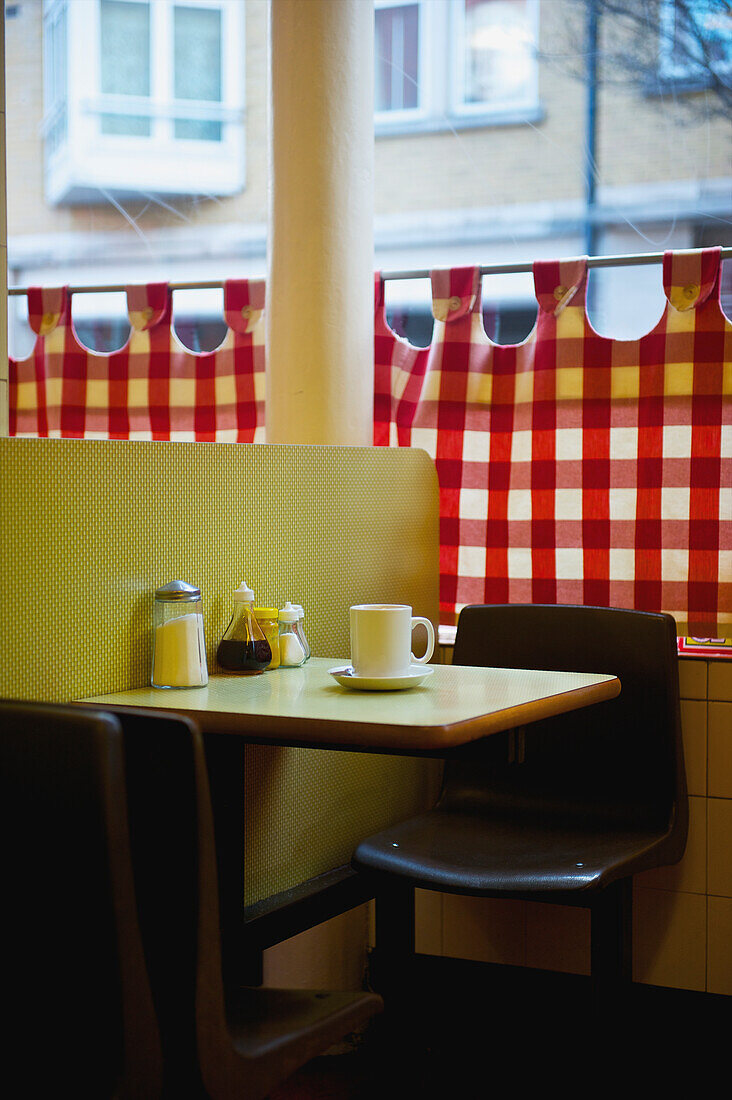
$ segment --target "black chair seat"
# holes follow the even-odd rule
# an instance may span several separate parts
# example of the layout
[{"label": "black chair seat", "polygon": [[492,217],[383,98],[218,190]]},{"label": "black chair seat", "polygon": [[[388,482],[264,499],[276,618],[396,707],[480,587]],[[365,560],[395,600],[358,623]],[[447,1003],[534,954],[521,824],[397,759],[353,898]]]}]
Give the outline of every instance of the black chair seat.
[{"label": "black chair seat", "polygon": [[612,700],[526,725],[517,736],[495,735],[447,759],[440,798],[434,809],[363,840],[352,855],[354,868],[372,877],[376,899],[377,956],[397,978],[389,979],[393,996],[414,952],[414,888],[457,894],[530,899],[585,906],[591,910],[591,974],[596,1003],[610,1004],[631,979],[632,874],[679,861],[684,852],[689,822],[681,730],[675,621],[670,615],[608,608],[559,605],[477,605],[464,608],[459,617],[453,659],[455,664],[504,668],[610,673],[619,677],[621,693]]},{"label": "black chair seat", "polygon": [[279,1073],[291,1063],[293,1069],[323,1052],[326,1048],[339,1042],[348,1034],[359,1029],[372,1013],[382,1007],[376,995],[341,991],[322,991],[244,987],[231,992],[227,998],[227,1027],[234,1048],[243,1059],[276,1061]]},{"label": "black chair seat", "polygon": [[592,827],[573,828],[540,819],[532,821],[477,816],[465,813],[436,810],[390,828],[358,845],[354,862],[377,873],[396,875],[415,887],[476,896],[515,895],[556,892],[576,893],[604,887],[621,877],[654,865],[653,852],[666,838],[667,830],[621,830],[604,828],[600,820]]}]

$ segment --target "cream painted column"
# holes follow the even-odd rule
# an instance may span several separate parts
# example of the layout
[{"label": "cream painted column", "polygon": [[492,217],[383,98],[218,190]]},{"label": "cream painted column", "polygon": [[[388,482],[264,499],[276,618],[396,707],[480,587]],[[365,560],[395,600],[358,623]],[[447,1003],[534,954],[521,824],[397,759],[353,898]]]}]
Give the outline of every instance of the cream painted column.
[{"label": "cream painted column", "polygon": [[6,436],[8,432],[8,359],[7,336],[7,229],[6,206],[6,160],[5,156],[6,136],[4,38],[4,17],[0,21],[0,436]]},{"label": "cream painted column", "polygon": [[270,181],[268,241],[266,427],[267,442],[360,445],[372,443],[373,385],[373,6],[369,0],[270,0]]}]

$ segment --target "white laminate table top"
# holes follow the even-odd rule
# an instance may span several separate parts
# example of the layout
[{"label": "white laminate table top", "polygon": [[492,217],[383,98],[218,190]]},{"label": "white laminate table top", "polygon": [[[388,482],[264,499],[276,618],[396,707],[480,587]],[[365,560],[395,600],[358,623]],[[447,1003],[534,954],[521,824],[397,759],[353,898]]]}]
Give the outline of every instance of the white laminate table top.
[{"label": "white laminate table top", "polygon": [[300,668],[279,668],[256,676],[212,675],[206,688],[162,689],[147,687],[85,698],[77,702],[106,707],[129,707],[181,713],[193,718],[204,732],[231,733],[256,742],[393,751],[398,749],[436,751],[453,748],[485,736],[614,697],[620,690],[620,681],[611,673],[604,674],[489,668],[438,664],[429,666],[434,671],[418,686],[402,691],[357,691],[339,685],[328,670],[349,664],[347,660],[313,657]]}]

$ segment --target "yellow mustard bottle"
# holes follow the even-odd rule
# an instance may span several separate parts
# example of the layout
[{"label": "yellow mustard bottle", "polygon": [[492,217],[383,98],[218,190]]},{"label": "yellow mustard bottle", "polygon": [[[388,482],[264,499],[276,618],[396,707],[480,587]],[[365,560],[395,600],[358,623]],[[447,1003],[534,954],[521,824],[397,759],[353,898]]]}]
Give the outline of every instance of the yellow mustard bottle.
[{"label": "yellow mustard bottle", "polygon": [[272,654],[272,660],[264,671],[278,668],[280,664],[280,657],[278,608],[254,607],[254,615],[264,635],[270,646]]}]

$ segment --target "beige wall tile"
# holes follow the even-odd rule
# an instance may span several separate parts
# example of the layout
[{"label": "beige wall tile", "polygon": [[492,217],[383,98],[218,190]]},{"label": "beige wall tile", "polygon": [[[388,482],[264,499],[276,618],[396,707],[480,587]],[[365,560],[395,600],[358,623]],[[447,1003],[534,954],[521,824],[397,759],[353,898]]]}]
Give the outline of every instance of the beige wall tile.
[{"label": "beige wall tile", "polygon": [[682,699],[706,699],[707,693],[707,662],[702,660],[694,660],[683,658],[679,660],[680,695]]},{"label": "beige wall tile", "polygon": [[649,888],[704,894],[707,888],[707,824],[706,819],[707,799],[698,797],[689,797],[689,829],[686,849],[681,861],[677,864],[653,869],[635,876],[634,883],[636,887]]},{"label": "beige wall tile", "polygon": [[[441,954],[442,948],[442,896],[439,892],[416,889],[415,894],[415,945],[417,951],[429,954]],[[368,904],[368,945],[374,948],[376,940],[376,903],[372,899]]]},{"label": "beige wall tile", "polygon": [[0,437],[8,435],[8,384],[4,380],[0,380]]},{"label": "beige wall tile", "polygon": [[709,685],[708,696],[710,700],[719,700],[732,701],[732,660],[723,658],[709,663]]},{"label": "beige wall tile", "polygon": [[707,702],[699,700],[682,700],[681,705],[682,731],[688,794],[705,796],[707,792]]},{"label": "beige wall tile", "polygon": [[732,702],[710,702],[708,713],[708,792],[711,797],[732,798]]},{"label": "beige wall tile", "polygon": [[708,883],[707,887],[709,895],[732,897],[732,812],[732,799],[710,798],[708,802]]},{"label": "beige wall tile", "polygon": [[732,899],[727,898],[709,897],[708,902],[708,951],[707,974],[707,992],[732,996]]},{"label": "beige wall tile", "polygon": [[308,930],[264,952],[264,985],[270,987],[341,989],[360,989],[362,984],[366,958],[365,954],[368,925],[368,905],[362,905],[323,924]]},{"label": "beige wall tile", "polygon": [[442,894],[438,892],[416,889],[415,894],[415,947],[418,952],[440,955],[442,951]]},{"label": "beige wall tile", "polygon": [[707,899],[702,895],[650,889],[635,889],[634,894],[634,958],[633,975],[635,981],[667,987],[704,991],[706,986],[706,911]]},{"label": "beige wall tile", "polygon": [[368,946],[373,948],[375,944],[375,900],[371,899],[367,904],[368,922]]},{"label": "beige wall tile", "polygon": [[526,923],[526,966],[584,974],[590,974],[590,912],[587,908],[527,902]]},{"label": "beige wall tile", "polygon": [[443,898],[443,954],[448,957],[461,958],[512,965],[525,965],[525,903],[518,901],[466,897],[446,894]]}]

